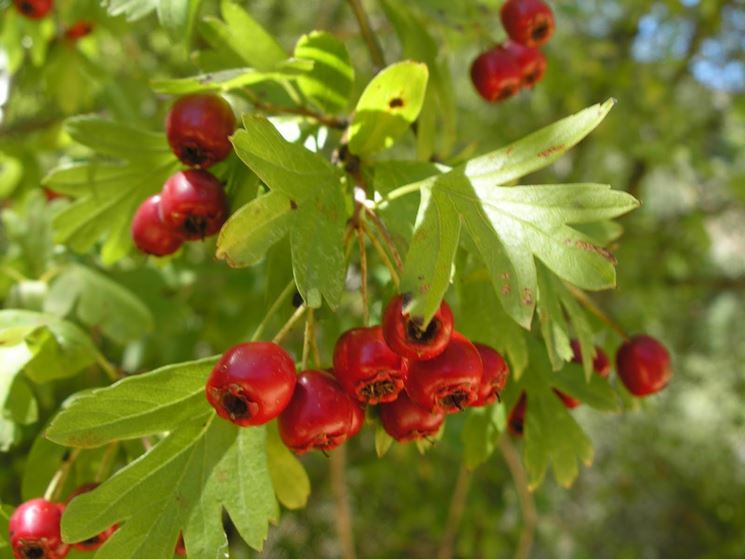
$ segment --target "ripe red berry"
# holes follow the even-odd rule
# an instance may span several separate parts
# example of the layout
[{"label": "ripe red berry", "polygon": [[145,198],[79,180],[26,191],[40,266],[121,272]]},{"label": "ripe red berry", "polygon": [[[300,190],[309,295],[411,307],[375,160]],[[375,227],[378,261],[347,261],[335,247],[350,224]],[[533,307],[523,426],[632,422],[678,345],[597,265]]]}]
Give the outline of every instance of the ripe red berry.
[{"label": "ripe red berry", "polygon": [[230,153],[232,148],[229,137],[235,131],[236,121],[231,107],[222,97],[211,94],[193,94],[179,98],[171,108],[166,121],[166,131],[168,142],[176,156],[186,165],[205,168],[226,158]]},{"label": "ripe red berry", "polygon": [[316,449],[326,452],[337,447],[350,437],[350,431],[359,425],[359,405],[339,385],[331,375],[321,371],[309,370],[300,374],[291,401],[279,417],[279,433],[285,445],[299,454]]},{"label": "ripe red berry", "polygon": [[479,389],[483,375],[483,365],[478,350],[461,333],[453,332],[450,342],[444,352],[433,359],[426,361],[412,361],[409,365],[409,373],[405,389],[413,401],[434,413],[442,412],[454,413],[473,403],[478,397]]},{"label": "ripe red berry", "polygon": [[235,345],[224,353],[213,369],[207,381],[205,390],[207,399],[219,416],[240,426],[261,425],[278,416],[287,406],[291,399],[297,380],[294,362],[288,353],[277,344],[269,342],[250,342]]},{"label": "ripe red berry", "polygon": [[623,383],[630,392],[636,396],[645,396],[659,391],[667,385],[672,376],[672,371],[670,365],[670,355],[664,346],[655,338],[645,335],[636,335],[625,341],[619,349],[616,356],[617,372]]},{"label": "ripe red berry", "polygon": [[184,557],[187,555],[183,535],[183,533],[179,533],[179,538],[176,544],[175,549],[174,551],[176,555]]},{"label": "ripe red berry", "polygon": [[522,393],[509,415],[507,424],[510,432],[517,436],[522,436],[524,432],[524,424],[527,405],[527,398],[524,392]]},{"label": "ripe red berry", "polygon": [[[607,356],[603,350],[599,347],[595,346],[595,356],[593,359],[593,369],[596,374],[604,378],[608,376],[610,372],[610,364]],[[557,389],[554,389],[554,391],[568,409],[573,409],[580,405],[582,402]],[[572,362],[581,364],[582,360],[581,348],[578,340],[572,339],[570,342],[574,355],[573,354]]]},{"label": "ripe red berry", "polygon": [[20,505],[11,516],[9,522],[9,532],[11,548],[16,559],[63,559],[67,554],[70,547],[61,540],[60,525],[61,517],[64,509],[63,505],[50,502],[44,499],[38,498],[26,502]]},{"label": "ripe red berry", "polygon": [[470,70],[472,81],[477,91],[486,101],[495,102],[506,100],[518,92],[522,84],[523,76],[521,69],[512,53],[502,45],[498,45],[480,54],[473,62]]},{"label": "ripe red berry", "polygon": [[19,12],[24,16],[32,20],[40,19],[47,15],[52,9],[54,4],[54,0],[13,0],[13,2]]},{"label": "ripe red berry", "polygon": [[65,30],[64,34],[66,38],[73,41],[78,40],[90,34],[93,30],[94,24],[88,21],[81,20],[74,23]]},{"label": "ripe red berry", "polygon": [[444,416],[442,412],[433,413],[413,402],[405,393],[401,393],[395,401],[381,405],[379,409],[381,422],[386,433],[399,442],[405,442],[429,437],[437,433],[444,422]]},{"label": "ripe red berry", "polygon": [[512,40],[529,47],[537,47],[546,43],[550,38],[553,32],[555,23],[553,14],[549,6],[541,0],[506,0],[501,9],[501,19],[506,32]]},{"label": "ripe red berry", "polygon": [[449,305],[443,301],[427,327],[423,331],[421,320],[410,318],[403,308],[406,302],[404,295],[398,295],[390,300],[384,312],[382,324],[382,331],[385,341],[392,350],[407,359],[422,360],[432,359],[443,352],[449,343],[453,328],[453,316]]},{"label": "ripe red berry", "polygon": [[509,373],[509,368],[506,362],[500,353],[487,345],[476,343],[474,345],[478,351],[482,360],[483,368],[483,376],[478,391],[478,397],[474,402],[470,404],[472,407],[483,406],[493,403],[498,399],[501,392],[505,387]]},{"label": "ripe red berry", "polygon": [[352,396],[364,404],[375,404],[394,401],[403,388],[407,372],[406,361],[388,347],[384,339],[381,327],[377,327],[351,329],[342,335],[336,343],[333,360],[334,364],[333,373],[341,386]]},{"label": "ripe red berry", "polygon": [[364,409],[357,402],[353,402],[352,409],[352,414],[350,422],[348,429],[347,438],[350,438],[356,435],[361,430],[364,423],[365,415]]},{"label": "ripe red berry", "polygon": [[[72,545],[77,549],[83,551],[93,551],[101,547],[117,529],[118,525],[115,524],[97,535],[81,542]],[[75,497],[93,490],[100,484],[96,483],[89,483],[80,486],[73,491],[67,499],[68,505]]]},{"label": "ripe red berry", "polygon": [[506,44],[506,48],[516,62],[520,70],[521,76],[521,86],[528,88],[535,86],[543,77],[547,66],[546,57],[537,48],[527,47],[511,41]]},{"label": "ripe red berry", "polygon": [[179,249],[184,240],[183,236],[162,221],[161,216],[161,198],[158,194],[145,200],[138,208],[132,221],[131,232],[133,240],[138,249],[145,253],[157,256],[162,256],[174,253]]},{"label": "ripe red berry", "polygon": [[161,193],[161,214],[164,223],[178,232],[188,239],[193,240],[200,239],[217,233],[225,222],[228,214],[228,205],[223,186],[213,174],[203,170],[188,170],[175,173],[166,182]]}]

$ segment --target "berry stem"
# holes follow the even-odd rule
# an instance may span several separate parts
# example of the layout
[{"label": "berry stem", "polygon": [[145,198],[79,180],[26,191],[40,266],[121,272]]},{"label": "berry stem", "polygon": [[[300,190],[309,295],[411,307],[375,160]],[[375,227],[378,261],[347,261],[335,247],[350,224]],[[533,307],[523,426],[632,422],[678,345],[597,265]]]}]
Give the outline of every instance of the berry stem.
[{"label": "berry stem", "polygon": [[358,245],[360,256],[360,273],[361,277],[360,286],[360,290],[363,306],[363,325],[367,327],[369,320],[369,308],[368,285],[367,262],[366,248],[362,229],[358,226],[356,233],[358,241]]},{"label": "berry stem", "polygon": [[603,311],[588,295],[578,288],[564,281],[565,286],[575,298],[578,302],[605,324],[618,334],[624,340],[628,338],[624,330]]},{"label": "berry stem", "polygon": [[366,206],[365,207],[365,214],[371,219],[383,238],[390,252],[399,271],[403,268],[403,262],[393,239],[393,238],[385,224],[373,210]]},{"label": "berry stem", "polygon": [[96,362],[106,375],[114,382],[115,382],[122,378],[123,376],[109,360],[100,352],[96,350]]},{"label": "berry stem", "polygon": [[309,308],[304,304],[299,307],[296,310],[280,330],[275,336],[272,341],[272,342],[278,345],[286,335],[293,327],[306,311]]},{"label": "berry stem", "polygon": [[392,201],[409,194],[416,193],[429,184],[429,181],[419,181],[417,182],[404,185],[393,190],[386,195],[380,200],[374,204],[374,208],[382,208]]},{"label": "berry stem", "polygon": [[466,468],[465,463],[462,463],[459,470],[457,479],[454,487],[444,531],[440,543],[437,555],[437,559],[452,559],[454,550],[454,545],[458,530],[465,508],[467,496],[470,488],[471,477],[471,472]]},{"label": "berry stem", "polygon": [[514,554],[514,559],[528,559],[532,549],[535,531],[538,519],[534,501],[528,485],[527,477],[518,452],[508,435],[504,434],[499,439],[498,444],[503,457],[513,478],[520,502],[523,521],[523,527],[518,547]]},{"label": "berry stem", "polygon": [[346,447],[343,445],[330,455],[330,474],[332,489],[335,501],[335,505],[336,527],[342,553],[342,559],[356,559],[356,555],[354,543],[354,536],[352,526],[345,471],[346,467]]},{"label": "berry stem", "polygon": [[114,459],[117,453],[119,443],[116,441],[108,445],[101,458],[100,464],[94,479],[95,482],[99,483],[108,477]]},{"label": "berry stem", "polygon": [[400,278],[398,272],[388,256],[380,242],[362,220],[360,223],[362,229],[370,240],[371,244],[378,254],[391,275],[391,278],[397,289],[400,284]]},{"label": "berry stem", "polygon": [[307,370],[311,346],[311,338],[313,327],[313,314],[312,309],[306,314],[305,326],[304,330],[303,347],[301,365],[301,370]]},{"label": "berry stem", "polygon": [[73,464],[82,450],[78,448],[73,450],[66,456],[50,481],[44,493],[44,499],[54,502],[58,501],[61,495],[61,492],[69,474]]},{"label": "berry stem", "polygon": [[315,320],[314,309],[309,309],[310,329],[310,343],[315,367],[320,369],[321,366],[320,355],[317,343],[317,339],[315,329]]},{"label": "berry stem", "polygon": [[375,33],[373,32],[368,18],[365,12],[360,0],[347,0],[356,18],[362,35],[367,45],[371,60],[376,69],[381,69],[386,66],[384,55],[380,44]]},{"label": "berry stem", "polygon": [[268,322],[276,313],[282,304],[289,298],[292,293],[294,285],[294,280],[291,280],[283,290],[268,310],[262,320],[256,328],[252,336],[250,341],[257,341],[261,336]]}]

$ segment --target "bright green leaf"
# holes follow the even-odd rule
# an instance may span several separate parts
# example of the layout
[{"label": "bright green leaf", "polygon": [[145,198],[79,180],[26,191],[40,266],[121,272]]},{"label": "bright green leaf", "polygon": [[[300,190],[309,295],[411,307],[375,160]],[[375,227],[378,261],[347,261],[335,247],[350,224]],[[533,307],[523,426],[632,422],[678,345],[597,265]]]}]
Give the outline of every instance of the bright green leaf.
[{"label": "bright green leaf", "polygon": [[347,107],[354,79],[354,72],[347,49],[344,43],[329,33],[321,31],[314,31],[309,34],[303,35],[296,44],[294,54],[296,58],[314,61],[313,70],[298,78],[297,83],[302,93],[323,111],[335,112]]},{"label": "bright green leaf", "polygon": [[277,498],[282,505],[292,510],[305,507],[311,491],[310,480],[302,464],[284,444],[280,438],[277,428],[276,422],[271,422],[267,427],[267,457],[271,479]]}]

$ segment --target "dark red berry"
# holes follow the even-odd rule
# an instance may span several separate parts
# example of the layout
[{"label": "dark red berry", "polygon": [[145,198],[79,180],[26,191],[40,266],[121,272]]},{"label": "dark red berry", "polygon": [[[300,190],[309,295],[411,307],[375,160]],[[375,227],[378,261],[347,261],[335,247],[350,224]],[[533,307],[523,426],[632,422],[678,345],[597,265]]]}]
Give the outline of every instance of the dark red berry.
[{"label": "dark red berry", "polygon": [[376,404],[395,400],[405,383],[407,371],[406,362],[401,356],[391,350],[384,340],[380,326],[365,328],[358,328],[347,331],[338,340],[335,347],[333,360],[334,364],[333,372],[341,386],[352,396],[364,404]]},{"label": "dark red berry", "polygon": [[501,19],[506,32],[512,40],[529,47],[537,47],[546,43],[550,38],[553,32],[555,24],[553,14],[549,6],[541,0],[506,0],[501,9]]},{"label": "dark red berry", "polygon": [[40,19],[47,15],[52,9],[54,4],[54,0],[13,0],[13,2],[18,11],[24,16],[30,19]]},{"label": "dark red berry", "polygon": [[546,57],[537,48],[527,47],[515,42],[509,41],[505,47],[514,59],[519,67],[521,75],[521,87],[531,88],[543,78],[547,65]]},{"label": "dark red berry", "polygon": [[364,409],[357,402],[353,402],[351,419],[348,428],[347,438],[350,438],[356,435],[361,430],[364,423],[365,415]]},{"label": "dark red berry", "polygon": [[[117,529],[118,526],[115,524],[97,535],[81,542],[72,545],[77,549],[83,551],[93,551],[101,547],[111,536]],[[98,487],[99,483],[89,483],[78,487],[71,493],[67,500],[68,505],[75,497],[91,491]]]},{"label": "dark red berry", "polygon": [[63,559],[69,551],[69,546],[62,541],[60,530],[60,520],[64,509],[63,505],[50,502],[44,499],[38,498],[26,502],[20,505],[11,516],[9,522],[9,532],[11,548],[16,559]]},{"label": "dark red berry", "polygon": [[670,365],[670,356],[666,348],[655,338],[645,335],[638,335],[632,337],[624,342],[617,352],[616,359],[617,372],[623,383],[630,392],[636,396],[645,396],[662,390],[668,383],[672,376],[672,371]]},{"label": "dark red berry", "polygon": [[527,406],[527,398],[524,392],[520,396],[518,401],[513,408],[509,415],[507,424],[510,432],[517,436],[522,436],[524,432],[525,415]]},{"label": "dark red berry", "polygon": [[228,205],[223,186],[213,174],[203,170],[187,170],[175,173],[166,182],[161,193],[161,209],[163,222],[180,233],[186,238],[192,240],[200,239],[218,232],[228,217]]},{"label": "dark red berry", "polygon": [[444,416],[442,412],[433,413],[413,402],[404,391],[395,401],[381,405],[379,409],[381,422],[386,433],[399,442],[405,442],[429,437],[435,435],[441,427],[444,421]]},{"label": "dark red berry", "polygon": [[179,538],[176,544],[174,551],[176,555],[184,557],[187,555],[186,552],[185,544],[182,531],[179,535]]},{"label": "dark red berry", "polygon": [[[600,376],[600,377],[607,378],[610,372],[610,362],[605,352],[599,347],[595,345],[595,355],[592,363],[594,372]],[[572,339],[570,343],[573,353],[572,363],[582,363],[582,357],[581,348],[577,339]]]},{"label": "dark red berry", "polygon": [[453,315],[449,306],[444,300],[430,322],[424,329],[421,320],[410,318],[403,308],[406,302],[404,295],[398,295],[390,300],[384,312],[382,324],[382,331],[385,341],[392,350],[407,359],[424,360],[432,359],[443,352],[449,343],[453,328]]},{"label": "dark red berry", "polygon": [[477,91],[486,101],[493,102],[503,101],[513,96],[520,90],[523,78],[521,69],[513,55],[503,45],[498,45],[480,54],[473,62],[471,68],[471,79]]},{"label": "dark red berry", "polygon": [[359,423],[359,405],[341,387],[332,376],[322,371],[309,370],[300,374],[291,401],[279,417],[279,433],[285,445],[292,450],[299,454],[316,449],[326,452],[336,448],[350,437],[350,431]]},{"label": "dark red berry", "polygon": [[509,368],[506,362],[500,353],[487,345],[476,343],[474,345],[478,351],[482,360],[483,368],[483,376],[479,386],[477,399],[470,405],[474,407],[487,405],[493,403],[498,399],[501,392],[505,387],[509,373]]},{"label": "dark red berry", "polygon": [[183,236],[171,227],[165,224],[161,218],[161,198],[158,194],[145,200],[138,208],[132,221],[131,232],[134,243],[138,249],[145,253],[157,256],[164,256],[176,252],[181,246],[184,240]]},{"label": "dark red berry", "polygon": [[93,30],[94,24],[88,21],[81,20],[74,23],[65,30],[64,34],[66,38],[73,41],[78,40],[90,34]]},{"label": "dark red berry", "polygon": [[224,353],[213,369],[207,381],[205,390],[207,399],[219,416],[240,426],[261,425],[278,416],[286,407],[291,400],[297,377],[294,362],[288,353],[277,344],[269,342],[250,342],[235,345]]},{"label": "dark red berry", "polygon": [[230,153],[232,148],[229,137],[235,131],[236,121],[231,107],[222,97],[211,94],[193,94],[179,98],[171,108],[166,121],[166,134],[172,150],[183,163],[189,166],[206,168],[226,158]]},{"label": "dark red berry", "polygon": [[482,361],[478,351],[471,342],[458,332],[453,332],[450,342],[444,352],[433,359],[426,361],[412,361],[409,365],[409,373],[405,389],[413,401],[434,413],[442,412],[455,413],[472,404],[478,397],[483,371]]}]

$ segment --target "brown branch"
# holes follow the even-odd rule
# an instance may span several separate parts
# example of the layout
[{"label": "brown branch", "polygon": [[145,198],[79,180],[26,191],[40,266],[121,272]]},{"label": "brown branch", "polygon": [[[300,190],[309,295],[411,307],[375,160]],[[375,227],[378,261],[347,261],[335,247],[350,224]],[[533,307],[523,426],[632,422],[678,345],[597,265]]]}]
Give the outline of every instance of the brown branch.
[{"label": "brown branch", "polygon": [[360,255],[360,293],[362,298],[363,310],[363,325],[367,327],[369,320],[369,308],[368,285],[367,257],[364,236],[360,227],[357,231],[358,246]]},{"label": "brown branch", "polygon": [[300,116],[312,119],[323,125],[328,127],[342,130],[346,129],[349,124],[347,120],[316,112],[306,107],[292,107],[282,106],[260,100],[255,95],[248,93],[249,100],[257,110],[272,114],[287,114]]},{"label": "brown branch", "polygon": [[471,480],[471,474],[466,467],[465,464],[461,464],[452,495],[445,527],[440,543],[437,555],[437,559],[452,559],[454,551],[454,546],[459,527],[464,511]]},{"label": "brown branch", "polygon": [[355,550],[350,508],[348,501],[348,496],[345,471],[346,467],[346,447],[343,445],[330,454],[330,474],[332,490],[335,501],[335,512],[337,533],[343,559],[356,559],[356,554]]},{"label": "brown branch", "polygon": [[515,559],[528,559],[533,545],[534,537],[538,521],[538,517],[532,495],[529,488],[526,474],[517,450],[507,434],[501,436],[498,443],[503,457],[513,478],[520,502],[523,521],[523,527],[520,537],[519,544],[514,556]]},{"label": "brown branch", "polygon": [[579,303],[587,309],[591,313],[596,316],[599,320],[616,332],[621,338],[626,339],[627,337],[625,331],[602,310],[585,292],[571,284],[564,281],[565,286]]},{"label": "brown branch", "polygon": [[372,208],[365,207],[365,213],[373,222],[378,230],[382,235],[387,247],[391,253],[399,271],[403,269],[403,264],[402,259],[391,234],[385,224]]}]

